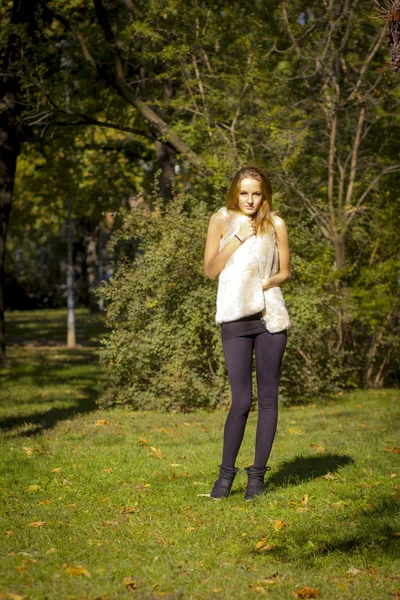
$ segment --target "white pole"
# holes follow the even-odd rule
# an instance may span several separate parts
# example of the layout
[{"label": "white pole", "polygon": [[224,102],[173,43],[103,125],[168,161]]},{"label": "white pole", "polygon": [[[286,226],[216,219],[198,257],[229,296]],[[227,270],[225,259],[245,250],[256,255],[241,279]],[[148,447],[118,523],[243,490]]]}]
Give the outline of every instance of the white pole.
[{"label": "white pole", "polygon": [[68,196],[68,214],[67,225],[68,247],[67,285],[67,299],[68,315],[67,324],[68,328],[67,333],[67,347],[75,347],[76,342],[75,327],[75,310],[74,287],[73,288],[74,280],[72,244],[72,231],[71,208],[71,200]]}]

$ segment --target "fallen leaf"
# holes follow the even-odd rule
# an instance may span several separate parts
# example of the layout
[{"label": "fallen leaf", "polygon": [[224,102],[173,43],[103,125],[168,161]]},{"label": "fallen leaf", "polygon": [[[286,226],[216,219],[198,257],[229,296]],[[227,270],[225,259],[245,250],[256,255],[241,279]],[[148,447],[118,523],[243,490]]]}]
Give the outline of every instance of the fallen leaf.
[{"label": "fallen leaf", "polygon": [[329,471],[326,475],[322,476],[322,478],[335,480],[335,476],[330,472]]},{"label": "fallen leaf", "polygon": [[400,453],[400,447],[393,447],[393,446],[389,448],[385,448],[384,450],[385,452],[389,452]]},{"label": "fallen leaf", "polygon": [[47,505],[52,504],[52,501],[49,499],[45,499],[47,500],[41,501],[38,503],[42,505]]},{"label": "fallen leaf", "polygon": [[145,438],[141,437],[139,437],[137,443],[140,445],[147,446],[149,444],[149,440]]},{"label": "fallen leaf", "polygon": [[315,443],[311,444],[310,443],[310,447],[315,447],[317,451],[317,452],[321,453],[325,451],[325,447],[322,445]]},{"label": "fallen leaf", "polygon": [[122,506],[121,509],[121,513],[133,513],[138,512],[138,508],[135,506]]},{"label": "fallen leaf", "polygon": [[10,537],[14,532],[13,530],[9,530],[5,532],[6,537]]},{"label": "fallen leaf", "polygon": [[179,466],[183,466],[180,464],[176,463],[172,463],[168,466],[178,467]]},{"label": "fallen leaf", "polygon": [[308,502],[308,494],[304,494],[304,495],[301,500],[301,503],[306,505]]},{"label": "fallen leaf", "polygon": [[28,457],[32,456],[33,454],[37,452],[34,448],[28,447],[23,447],[23,449]]},{"label": "fallen leaf", "polygon": [[304,599],[311,598],[309,599],[314,599],[321,595],[321,591],[317,589],[309,587],[304,587],[300,589],[293,591],[293,595],[296,597]]},{"label": "fallen leaf", "polygon": [[56,552],[56,548],[52,547],[54,548],[49,548],[51,549],[47,550],[45,554],[48,555],[52,554]]},{"label": "fallen leaf", "polygon": [[261,576],[260,579],[264,586],[265,585],[270,585],[279,583],[282,579],[280,575],[276,572],[271,576],[267,577]]},{"label": "fallen leaf", "polygon": [[137,583],[132,577],[128,576],[123,578],[123,582],[124,584],[130,591],[134,591],[137,587]]},{"label": "fallen leaf", "polygon": [[28,571],[29,567],[25,565],[21,566],[17,566],[13,568],[18,572],[24,572]]},{"label": "fallen leaf", "polygon": [[47,523],[45,522],[39,521],[35,521],[30,523],[27,525],[35,528],[38,528],[43,526]]},{"label": "fallen leaf", "polygon": [[267,543],[267,537],[260,539],[259,541],[256,545],[256,549],[261,552],[266,552],[271,550],[278,545],[275,543]]},{"label": "fallen leaf", "polygon": [[359,574],[362,573],[362,570],[359,569],[354,567],[351,567],[351,568],[347,570],[345,574],[349,576],[354,576]]},{"label": "fallen leaf", "polygon": [[100,419],[96,421],[95,425],[98,426],[102,426],[106,425],[108,421],[105,419]]},{"label": "fallen leaf", "polygon": [[56,473],[57,473],[61,471],[61,468],[55,468],[53,469],[49,472]]},{"label": "fallen leaf", "polygon": [[16,594],[8,592],[7,591],[7,596],[12,600],[24,600],[23,596]]},{"label": "fallen leaf", "polygon": [[111,499],[109,498],[111,497],[106,497],[98,501],[101,502],[105,502]]},{"label": "fallen leaf", "polygon": [[390,476],[390,478],[394,478],[397,477],[397,473],[391,473]]},{"label": "fallen leaf", "polygon": [[103,468],[102,471],[108,473],[112,472],[114,470],[111,468]]},{"label": "fallen leaf", "polygon": [[266,595],[266,593],[265,589],[260,586],[254,585],[250,583],[249,582],[248,586],[255,591],[264,595]]},{"label": "fallen leaf", "polygon": [[80,565],[78,566],[69,566],[69,564],[66,568],[66,573],[70,576],[80,576],[91,577],[91,575],[87,569]]},{"label": "fallen leaf", "polygon": [[283,528],[288,526],[284,521],[278,520],[274,520],[274,528],[277,530],[279,530]]},{"label": "fallen leaf", "polygon": [[38,485],[32,485],[28,487],[28,491],[30,492],[34,492],[39,490],[40,488],[40,486]]},{"label": "fallen leaf", "polygon": [[155,457],[158,458],[162,458],[165,456],[162,453],[160,448],[151,447],[151,450],[155,453]]}]

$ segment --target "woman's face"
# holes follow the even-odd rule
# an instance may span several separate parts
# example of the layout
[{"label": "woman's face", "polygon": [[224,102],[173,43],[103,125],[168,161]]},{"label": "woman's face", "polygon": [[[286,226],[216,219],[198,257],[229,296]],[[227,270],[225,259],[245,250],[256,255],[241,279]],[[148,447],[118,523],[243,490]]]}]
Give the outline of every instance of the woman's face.
[{"label": "woman's face", "polygon": [[249,216],[254,216],[257,212],[258,209],[261,204],[262,200],[261,184],[257,179],[251,178],[243,178],[240,183],[240,188],[238,196],[238,207],[243,213]]}]

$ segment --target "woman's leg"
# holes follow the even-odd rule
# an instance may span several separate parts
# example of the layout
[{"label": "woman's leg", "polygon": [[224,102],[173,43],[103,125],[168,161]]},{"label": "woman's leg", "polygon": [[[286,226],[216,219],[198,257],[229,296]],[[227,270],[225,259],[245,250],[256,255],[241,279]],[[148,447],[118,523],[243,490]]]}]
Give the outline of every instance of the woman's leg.
[{"label": "woman's leg", "polygon": [[250,336],[246,336],[231,338],[222,342],[231,388],[232,400],[232,404],[225,423],[223,448],[222,465],[229,467],[233,467],[243,439],[246,424],[252,401],[252,361],[254,342],[254,335]]},{"label": "woman's leg", "polygon": [[258,393],[258,417],[256,435],[256,442],[254,467],[262,469],[266,466],[271,450],[275,435],[277,426],[278,410],[278,389],[280,374],[281,364],[287,340],[287,330],[272,334],[268,332],[262,333],[257,335],[254,342],[255,346],[256,362],[256,373]]}]

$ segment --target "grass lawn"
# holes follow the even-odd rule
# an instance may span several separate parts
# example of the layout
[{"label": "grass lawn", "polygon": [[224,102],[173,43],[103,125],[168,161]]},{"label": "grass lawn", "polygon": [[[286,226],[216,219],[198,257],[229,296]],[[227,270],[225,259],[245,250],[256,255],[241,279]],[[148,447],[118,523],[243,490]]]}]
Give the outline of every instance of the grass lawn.
[{"label": "grass lawn", "polygon": [[[120,409],[97,410],[95,402],[104,382],[96,364],[96,340],[102,325],[84,311],[78,312],[78,348],[69,350],[64,346],[66,311],[6,313],[11,368],[0,373],[1,481],[1,526],[0,599],[157,599],[249,598],[400,599],[400,546],[399,389],[347,393],[326,404],[280,408],[278,428],[266,476],[267,493],[251,502],[243,501],[247,473],[239,471],[230,497],[219,502],[207,497],[218,474],[226,412],[164,413]],[[253,462],[257,411],[251,412],[236,465],[242,468]]]}]

